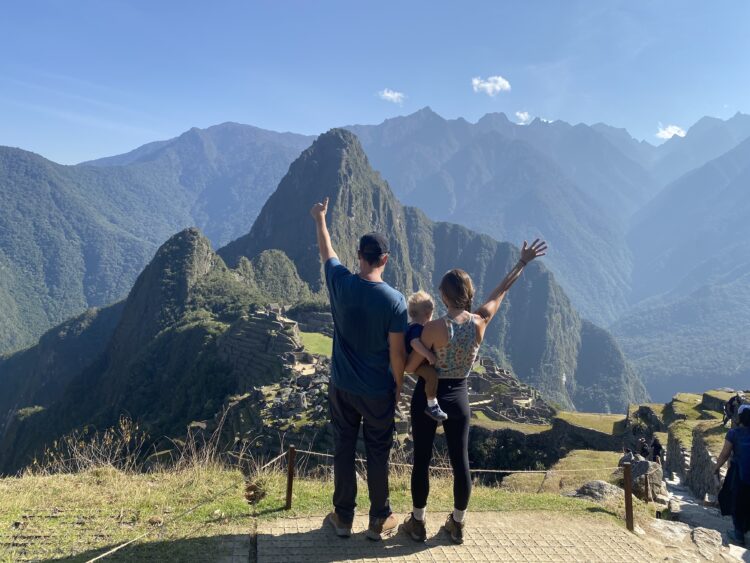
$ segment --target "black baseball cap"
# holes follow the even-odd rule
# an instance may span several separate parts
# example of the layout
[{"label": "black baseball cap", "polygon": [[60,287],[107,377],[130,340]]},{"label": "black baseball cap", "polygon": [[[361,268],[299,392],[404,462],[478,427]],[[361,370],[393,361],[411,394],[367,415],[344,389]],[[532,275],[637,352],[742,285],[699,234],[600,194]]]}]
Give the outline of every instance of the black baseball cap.
[{"label": "black baseball cap", "polygon": [[361,237],[359,245],[359,252],[368,257],[379,257],[390,252],[387,238],[382,234],[375,232],[365,234]]}]

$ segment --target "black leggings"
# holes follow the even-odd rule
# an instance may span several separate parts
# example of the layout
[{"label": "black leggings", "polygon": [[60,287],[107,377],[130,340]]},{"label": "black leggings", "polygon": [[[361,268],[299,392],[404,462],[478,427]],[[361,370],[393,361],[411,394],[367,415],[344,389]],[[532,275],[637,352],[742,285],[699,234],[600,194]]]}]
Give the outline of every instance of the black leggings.
[{"label": "black leggings", "polygon": [[[470,420],[470,412],[467,379],[440,379],[438,387],[437,397],[441,407],[449,417],[443,424],[444,431],[454,479],[453,491],[454,495],[454,507],[459,510],[466,510],[469,502],[472,484],[469,466],[468,443]],[[422,508],[426,506],[429,493],[429,468],[433,453],[433,444],[438,423],[424,413],[427,402],[424,387],[424,380],[419,378],[411,402],[411,416],[414,447],[414,461],[411,479],[411,489],[414,508]]]}]

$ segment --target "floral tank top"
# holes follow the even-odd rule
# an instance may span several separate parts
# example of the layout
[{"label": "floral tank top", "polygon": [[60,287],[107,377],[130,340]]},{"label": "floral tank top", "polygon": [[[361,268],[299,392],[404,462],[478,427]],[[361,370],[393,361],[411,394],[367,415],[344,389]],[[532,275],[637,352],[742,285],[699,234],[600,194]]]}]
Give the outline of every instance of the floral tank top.
[{"label": "floral tank top", "polygon": [[437,360],[434,366],[440,379],[460,379],[467,378],[475,362],[480,345],[477,341],[477,333],[476,320],[474,315],[466,322],[459,324],[446,315],[445,318],[449,333],[449,341],[447,345],[435,351]]}]

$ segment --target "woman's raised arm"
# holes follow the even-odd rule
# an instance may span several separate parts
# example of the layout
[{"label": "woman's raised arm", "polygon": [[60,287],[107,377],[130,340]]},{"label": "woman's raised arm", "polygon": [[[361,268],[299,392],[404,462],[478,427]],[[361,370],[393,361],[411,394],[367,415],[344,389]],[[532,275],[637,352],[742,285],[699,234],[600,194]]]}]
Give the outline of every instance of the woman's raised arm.
[{"label": "woman's raised arm", "polygon": [[515,266],[492,292],[485,303],[475,312],[484,322],[485,327],[490,322],[497,312],[505,296],[510,288],[521,275],[526,265],[536,258],[545,255],[547,247],[546,242],[536,238],[530,246],[524,240],[521,252],[521,257]]}]

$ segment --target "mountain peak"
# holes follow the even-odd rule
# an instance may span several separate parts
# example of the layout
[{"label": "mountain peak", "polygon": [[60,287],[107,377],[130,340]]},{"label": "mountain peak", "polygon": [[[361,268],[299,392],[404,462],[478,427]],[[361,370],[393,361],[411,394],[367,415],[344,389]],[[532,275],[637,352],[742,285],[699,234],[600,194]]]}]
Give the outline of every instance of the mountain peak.
[{"label": "mountain peak", "polygon": [[[240,238],[219,250],[219,254],[233,267],[243,256],[251,260],[264,249],[279,249],[286,253],[296,265],[300,276],[316,290],[322,285],[322,279],[314,227],[308,212],[313,203],[329,198],[328,226],[333,239],[348,242],[337,250],[343,263],[353,266],[357,261],[356,242],[363,233],[373,230],[389,233],[393,232],[395,223],[403,225],[403,210],[385,181],[372,169],[357,136],[345,129],[332,129],[320,136],[290,167],[275,193],[269,198],[248,235]],[[394,266],[387,275],[402,285],[408,285],[404,272]],[[406,252],[406,240],[391,240],[394,255],[404,256]]]},{"label": "mountain peak", "polygon": [[183,313],[187,306],[191,290],[195,284],[221,262],[217,255],[212,250],[210,242],[197,228],[190,227],[172,236],[158,249],[154,257],[138,277],[127,298],[122,319],[115,336],[116,342],[127,342],[130,350],[137,349],[165,327],[172,323]]}]

